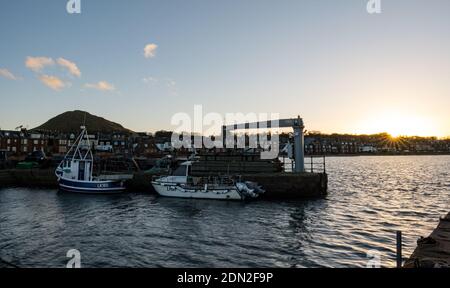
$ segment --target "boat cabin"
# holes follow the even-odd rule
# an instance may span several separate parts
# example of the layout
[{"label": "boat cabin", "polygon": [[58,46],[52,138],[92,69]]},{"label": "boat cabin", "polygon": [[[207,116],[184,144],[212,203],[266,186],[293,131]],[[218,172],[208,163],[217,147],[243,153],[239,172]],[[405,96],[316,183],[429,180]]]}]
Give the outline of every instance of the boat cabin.
[{"label": "boat cabin", "polygon": [[81,126],[82,131],[67,154],[64,159],[61,163],[56,172],[59,176],[65,179],[75,180],[80,181],[92,181],[93,179],[92,175],[93,169],[93,158],[90,141],[85,127]]},{"label": "boat cabin", "polygon": [[81,160],[75,159],[67,159],[63,161],[62,166],[62,177],[68,179],[83,181],[91,181],[92,179],[92,161]]}]

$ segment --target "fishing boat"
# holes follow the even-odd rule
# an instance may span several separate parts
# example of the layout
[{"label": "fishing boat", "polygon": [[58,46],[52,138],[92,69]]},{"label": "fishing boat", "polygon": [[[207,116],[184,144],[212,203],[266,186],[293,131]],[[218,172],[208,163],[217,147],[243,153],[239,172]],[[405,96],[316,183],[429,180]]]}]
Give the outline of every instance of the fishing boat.
[{"label": "fishing boat", "polygon": [[165,197],[188,198],[226,200],[245,200],[258,198],[262,194],[265,192],[257,183],[247,181],[245,182],[235,180],[231,177],[227,176],[223,177],[192,177],[190,174],[193,161],[186,161],[171,175],[158,178],[152,181],[152,185],[158,194]]},{"label": "fishing boat", "polygon": [[81,132],[57,168],[55,172],[58,179],[60,189],[64,191],[71,192],[93,194],[102,194],[121,193],[126,189],[124,184],[126,180],[131,178],[131,175],[105,175],[94,177],[93,175],[94,161],[91,144],[87,130],[85,126],[81,126]]}]

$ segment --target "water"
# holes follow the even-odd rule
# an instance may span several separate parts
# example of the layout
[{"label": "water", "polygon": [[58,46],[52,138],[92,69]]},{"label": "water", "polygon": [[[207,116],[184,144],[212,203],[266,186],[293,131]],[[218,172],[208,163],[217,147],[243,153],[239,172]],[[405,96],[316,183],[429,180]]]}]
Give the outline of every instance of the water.
[{"label": "water", "polygon": [[132,193],[116,196],[93,196],[58,193],[53,190],[33,190],[22,188],[0,189],[0,258],[24,267],[65,267],[68,260],[65,255],[69,249],[78,249],[81,253],[82,266],[89,267],[365,267],[368,259],[367,252],[374,249],[380,256],[382,266],[391,267],[395,266],[395,231],[402,230],[404,237],[404,255],[409,256],[415,247],[415,242],[419,236],[426,236],[436,227],[439,217],[450,211],[450,156],[414,156],[394,157],[339,157],[326,159],[329,176],[329,195],[326,199],[275,203],[264,201],[249,203],[160,198],[146,194]]}]

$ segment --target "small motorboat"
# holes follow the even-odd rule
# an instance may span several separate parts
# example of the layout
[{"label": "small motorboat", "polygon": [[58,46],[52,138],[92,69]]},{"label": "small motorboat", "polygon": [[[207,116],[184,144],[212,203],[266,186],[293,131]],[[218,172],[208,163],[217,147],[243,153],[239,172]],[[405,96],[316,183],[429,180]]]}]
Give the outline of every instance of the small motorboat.
[{"label": "small motorboat", "polygon": [[55,172],[58,179],[60,189],[69,192],[93,194],[103,194],[120,193],[126,190],[125,181],[131,178],[133,175],[107,175],[95,177],[93,175],[93,168],[94,160],[90,140],[85,126],[81,126],[81,132],[62,161],[57,168]]},{"label": "small motorboat", "polygon": [[193,161],[186,161],[171,175],[158,178],[152,181],[152,185],[158,194],[166,197],[189,198],[227,200],[245,200],[258,198],[262,194],[265,192],[257,183],[246,181],[248,182],[236,181],[229,176],[223,177],[195,177],[189,176]]}]

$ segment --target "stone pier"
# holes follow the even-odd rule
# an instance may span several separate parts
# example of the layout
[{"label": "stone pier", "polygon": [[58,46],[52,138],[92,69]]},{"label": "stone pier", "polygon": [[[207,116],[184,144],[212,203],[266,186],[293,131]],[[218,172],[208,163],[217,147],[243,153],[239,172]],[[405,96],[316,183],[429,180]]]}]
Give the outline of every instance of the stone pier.
[{"label": "stone pier", "polygon": [[[255,174],[242,174],[242,180],[256,182],[261,185],[266,192],[262,198],[265,199],[291,200],[309,198],[317,198],[324,197],[327,193],[328,179],[327,174],[323,173],[259,173]],[[12,170],[0,170],[0,187],[14,186],[18,186],[38,188],[50,188],[54,189],[58,188],[57,180],[53,169],[14,169]],[[152,175],[147,174],[140,172],[135,172],[132,180],[127,181],[127,187],[132,191],[140,191],[150,193],[156,193],[151,184]]]},{"label": "stone pier", "polygon": [[409,259],[404,263],[404,268],[450,268],[450,212],[446,217],[442,218],[437,228],[426,238],[422,238],[418,240],[418,245],[417,247]]}]

